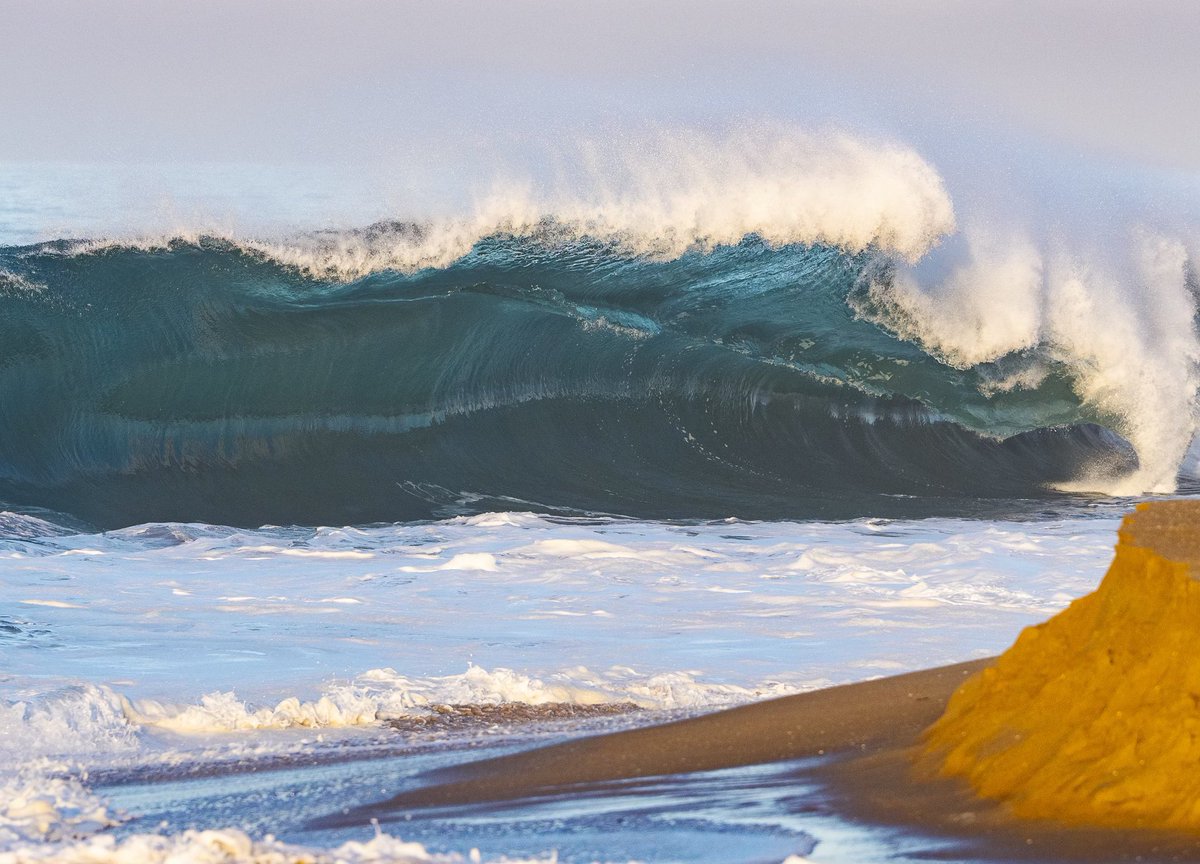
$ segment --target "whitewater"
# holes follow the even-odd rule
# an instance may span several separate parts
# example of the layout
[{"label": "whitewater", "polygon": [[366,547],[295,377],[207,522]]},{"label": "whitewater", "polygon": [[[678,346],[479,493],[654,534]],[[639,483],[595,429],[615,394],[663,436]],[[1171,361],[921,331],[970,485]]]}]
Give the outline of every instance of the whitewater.
[{"label": "whitewater", "polygon": [[[434,815],[358,831],[311,828],[316,818],[395,794],[420,771],[596,729],[610,729],[992,654],[1099,582],[1121,513],[1140,498],[1195,490],[1197,223],[1137,204],[1084,226],[990,210],[916,148],[889,138],[770,125],[724,132],[677,130],[570,146],[555,180],[499,171],[462,203],[333,219],[341,195],[370,197],[331,174],[323,199],[248,199],[238,181],[209,212],[167,215],[126,207],[128,189],[91,186],[88,200],[48,196],[43,174],[4,169],[10,204],[0,219],[0,861],[292,861],[893,860],[894,840],[797,805],[788,777],[744,768],[645,800],[632,793],[475,814]],[[34,229],[27,201],[47,202]]]},{"label": "whitewater", "polygon": [[[197,855],[215,841],[186,831],[244,829],[246,824],[205,824],[205,805],[181,810],[136,788],[139,777],[189,776],[202,800],[221,774],[273,769],[294,762],[391,756],[403,745],[417,752],[400,761],[409,772],[448,734],[434,726],[389,733],[390,724],[434,716],[445,705],[625,705],[633,721],[724,706],[923,667],[952,656],[987,656],[1014,633],[1090,589],[1109,554],[1116,509],[1100,509],[1089,517],[1006,523],[963,520],[677,524],[498,513],[431,523],[331,529],[239,529],[199,524],[155,524],[100,534],[73,534],[31,517],[8,516],[0,564],[3,618],[5,810],[0,810],[0,852],[9,860],[128,860],[165,860],[171,853]],[[512,854],[511,842],[482,825],[459,834],[412,822],[402,835],[440,853],[467,853],[461,837],[494,854]],[[368,800],[378,785],[343,785],[285,822],[304,848],[328,848],[362,838],[304,834],[303,822],[322,807]],[[570,836],[600,818],[584,812],[558,830],[536,829],[534,842],[569,859],[584,853]],[[793,820],[769,812],[761,817],[779,849],[796,843]],[[248,822],[276,819],[244,794],[232,806]],[[158,840],[146,831],[159,817],[135,812],[138,804],[162,810],[168,831]],[[489,722],[471,732],[502,744],[513,731]],[[698,833],[723,833],[730,825],[718,811]],[[616,842],[609,856],[645,854]],[[220,843],[243,843],[236,831]]]}]

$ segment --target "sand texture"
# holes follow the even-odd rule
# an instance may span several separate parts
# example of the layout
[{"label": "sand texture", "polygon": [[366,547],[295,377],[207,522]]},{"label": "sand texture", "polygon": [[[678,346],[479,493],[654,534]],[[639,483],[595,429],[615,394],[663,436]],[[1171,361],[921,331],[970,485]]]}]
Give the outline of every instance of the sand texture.
[{"label": "sand texture", "polygon": [[980,796],[1003,800],[1017,816],[1083,824],[1200,830],[1200,582],[1194,576],[1200,553],[1200,501],[1172,501],[1143,504],[1123,522],[1113,563],[1098,589],[1045,623],[1026,630],[998,661],[955,693],[945,714],[927,735],[931,756],[941,762],[943,773],[965,777]]}]

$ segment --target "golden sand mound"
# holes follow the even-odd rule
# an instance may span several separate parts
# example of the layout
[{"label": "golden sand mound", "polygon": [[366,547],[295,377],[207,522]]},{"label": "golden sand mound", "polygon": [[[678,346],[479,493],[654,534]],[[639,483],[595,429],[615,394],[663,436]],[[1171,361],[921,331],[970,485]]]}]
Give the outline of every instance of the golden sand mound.
[{"label": "golden sand mound", "polygon": [[1200,500],[1142,503],[1122,524],[1114,560],[1098,589],[1045,623],[1027,629],[996,663],[966,682],[951,699],[944,714],[926,733],[927,752],[941,760],[941,773],[964,776],[980,796],[1005,800],[1017,816],[1075,823],[1197,830],[1200,820]]}]

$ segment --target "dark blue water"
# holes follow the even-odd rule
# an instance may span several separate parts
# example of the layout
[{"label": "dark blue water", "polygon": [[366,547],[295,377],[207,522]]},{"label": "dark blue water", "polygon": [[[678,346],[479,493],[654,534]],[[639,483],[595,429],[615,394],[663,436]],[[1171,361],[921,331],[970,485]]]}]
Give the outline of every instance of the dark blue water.
[{"label": "dark blue water", "polygon": [[[882,258],[821,247],[770,248],[755,239],[662,263],[585,240],[493,236],[448,268],[407,273],[385,270],[352,281],[319,278],[227,241],[174,242],[152,250],[115,246],[82,251],[63,243],[0,250],[0,500],[10,507],[48,508],[105,528],[149,521],[336,524],[422,519],[489,509],[611,513],[646,518],[835,518],[1005,512],[1058,499],[1051,486],[1098,467],[1120,474],[1137,464],[1127,444],[1075,398],[1068,375],[1046,359],[1014,356],[968,369],[954,369],[890,331],[883,311],[872,309],[866,285],[891,277]],[[1035,389],[996,392],[988,383],[1035,359],[1053,370]]]}]

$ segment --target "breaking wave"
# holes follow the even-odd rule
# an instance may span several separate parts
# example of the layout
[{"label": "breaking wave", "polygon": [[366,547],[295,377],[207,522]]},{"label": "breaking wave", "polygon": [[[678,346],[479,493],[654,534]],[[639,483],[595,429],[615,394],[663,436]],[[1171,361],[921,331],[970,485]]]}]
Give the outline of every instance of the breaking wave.
[{"label": "breaking wave", "polygon": [[289,697],[270,704],[250,704],[230,691],[209,693],[191,704],[173,704],[151,699],[131,699],[105,685],[78,684],[29,700],[0,704],[0,716],[8,730],[0,754],[15,765],[32,758],[47,760],[136,753],[142,731],[161,731],[194,736],[252,731],[296,729],[337,729],[374,726],[383,722],[437,716],[449,706],[617,706],[655,710],[689,710],[718,708],[800,692],[796,685],[770,681],[751,687],[702,681],[683,671],[644,676],[624,667],[593,671],[579,666],[537,678],[505,668],[487,669],[471,665],[465,673],[431,677],[404,676],[389,668],[369,670],[351,680],[327,685],[317,698]]},{"label": "breaking wave", "polygon": [[994,502],[1083,489],[1122,494],[1171,490],[1196,428],[1195,269],[1183,243],[1143,233],[1120,268],[1079,253],[968,232],[966,256],[939,279],[926,279],[918,262],[956,227],[954,210],[937,172],[909,149],[846,138],[792,136],[763,141],[732,137],[716,146],[679,136],[659,142],[654,162],[594,153],[590,195],[571,199],[528,188],[502,188],[463,217],[264,240],[202,234],[49,243],[0,250],[0,501],[15,509],[46,508],[107,528],[149,521],[337,524],[434,518],[491,509],[613,513],[646,518],[831,518],[971,512]]}]

